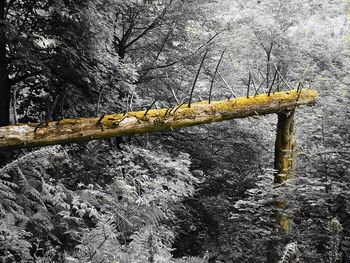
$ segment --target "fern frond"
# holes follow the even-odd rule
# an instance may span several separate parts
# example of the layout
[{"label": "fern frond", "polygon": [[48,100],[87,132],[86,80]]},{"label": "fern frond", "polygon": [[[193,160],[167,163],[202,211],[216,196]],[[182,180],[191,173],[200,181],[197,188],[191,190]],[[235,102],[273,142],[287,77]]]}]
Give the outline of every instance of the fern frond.
[{"label": "fern frond", "polygon": [[11,189],[1,188],[0,191],[0,197],[2,200],[3,201],[7,199],[8,200],[16,200],[16,198],[15,194]]},{"label": "fern frond", "polygon": [[301,254],[297,246],[297,243],[293,243],[295,242],[287,244],[284,251],[281,260],[280,259],[279,263],[295,263],[299,261],[299,258]]},{"label": "fern frond", "polygon": [[36,166],[40,166],[39,164],[43,165],[46,163],[45,160],[56,161],[65,160],[63,159],[69,158],[67,154],[61,146],[54,146],[52,147],[46,147],[42,148],[39,150],[28,153],[6,165],[0,169],[0,174],[6,174],[20,166],[24,165],[28,163],[33,163],[33,159],[38,165]]},{"label": "fern frond", "polygon": [[0,179],[0,188],[2,184],[3,185],[4,185],[14,189],[18,189],[18,185],[9,181]]},{"label": "fern frond", "polygon": [[16,221],[13,214],[8,213],[0,222],[0,247],[6,250],[11,251],[10,253],[14,256],[18,256],[23,259],[23,261],[30,259],[30,252],[31,244],[24,239],[31,235],[23,229],[20,225],[16,225]]}]

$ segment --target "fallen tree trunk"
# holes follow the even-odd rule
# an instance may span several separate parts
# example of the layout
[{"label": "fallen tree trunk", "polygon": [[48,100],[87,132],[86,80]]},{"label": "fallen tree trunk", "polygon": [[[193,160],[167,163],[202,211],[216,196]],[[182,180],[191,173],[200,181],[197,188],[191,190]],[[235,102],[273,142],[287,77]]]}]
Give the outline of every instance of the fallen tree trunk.
[{"label": "fallen tree trunk", "polygon": [[5,149],[31,147],[44,146],[57,144],[91,140],[113,137],[139,134],[169,130],[190,126],[238,118],[242,118],[257,115],[262,115],[292,110],[301,105],[307,105],[314,104],[317,96],[317,92],[313,90],[305,89],[300,91],[295,90],[275,93],[270,95],[264,94],[249,98],[243,97],[232,100],[214,101],[210,104],[205,101],[191,104],[190,109],[187,105],[181,105],[177,106],[172,109],[155,109],[147,111],[129,112],[125,114],[114,114],[93,118],[66,119],[56,122],[50,122],[43,124],[26,124],[11,126],[0,127],[0,149]]}]

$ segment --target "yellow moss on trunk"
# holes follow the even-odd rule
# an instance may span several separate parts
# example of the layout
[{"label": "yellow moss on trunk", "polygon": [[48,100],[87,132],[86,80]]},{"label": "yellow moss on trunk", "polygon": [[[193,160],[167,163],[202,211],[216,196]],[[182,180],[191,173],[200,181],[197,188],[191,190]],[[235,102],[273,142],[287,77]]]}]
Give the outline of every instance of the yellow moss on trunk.
[{"label": "yellow moss on trunk", "polygon": [[65,119],[58,122],[50,122],[43,125],[35,124],[25,124],[13,126],[0,127],[0,149],[31,147],[42,146],[98,139],[162,131],[220,121],[257,115],[262,115],[295,109],[297,106],[313,104],[316,101],[317,91],[305,89],[300,92],[295,91],[297,90],[276,93],[269,96],[265,94],[249,98],[243,97],[232,100],[214,101],[210,104],[206,101],[193,103],[190,108],[184,105],[171,109],[154,109],[147,111],[129,112],[126,114],[111,114],[103,117],[72,119]]}]

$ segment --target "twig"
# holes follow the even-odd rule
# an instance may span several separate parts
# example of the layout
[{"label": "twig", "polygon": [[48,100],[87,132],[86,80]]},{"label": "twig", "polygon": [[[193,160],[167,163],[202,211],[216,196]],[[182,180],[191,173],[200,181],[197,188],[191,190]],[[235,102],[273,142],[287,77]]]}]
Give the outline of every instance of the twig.
[{"label": "twig", "polygon": [[249,72],[249,78],[247,86],[247,98],[249,98],[249,94],[251,81],[251,72]]},{"label": "twig", "polygon": [[262,42],[256,31],[255,30],[254,34],[256,37],[259,43],[262,47],[267,54],[268,52],[268,51],[264,44]]},{"label": "twig", "polygon": [[298,95],[298,96],[296,100],[297,103],[299,99],[302,91],[302,88],[300,88],[299,92],[297,89]]},{"label": "twig", "polygon": [[126,102],[126,107],[125,111],[126,113],[129,112],[129,102],[130,94],[128,94]]},{"label": "twig", "polygon": [[175,114],[177,110],[183,106],[186,102],[181,103],[174,111],[173,114]]},{"label": "twig", "polygon": [[143,32],[142,32],[137,36],[125,45],[125,49],[127,49],[136,42],[144,36],[151,30],[158,26],[158,22],[163,18],[168,11],[168,9],[172,4],[173,0],[170,0],[170,2],[164,8],[160,14],[146,27]]},{"label": "twig", "polygon": [[144,116],[146,116],[148,112],[153,106],[157,101],[157,99],[155,99],[150,106],[149,106],[144,114]]},{"label": "twig", "polygon": [[104,113],[99,119],[96,124],[96,125],[100,125],[102,121],[105,116]]},{"label": "twig", "polygon": [[129,106],[130,110],[133,111],[132,106],[132,104],[134,96],[134,90],[132,90],[130,101]]},{"label": "twig", "polygon": [[266,85],[267,89],[269,89],[270,79],[269,81],[270,69],[270,60],[272,60],[272,58],[271,54],[274,46],[274,42],[273,39],[270,43],[270,47],[269,48],[265,47],[265,46],[262,41],[257,32],[255,30],[254,34],[256,37],[259,43],[265,52],[267,56],[266,73]]},{"label": "twig", "polygon": [[185,56],[175,61],[171,62],[167,64],[161,65],[156,65],[156,66],[145,69],[143,70],[148,71],[156,69],[160,69],[170,67],[175,65],[185,60],[191,56],[195,54],[199,51],[205,46],[209,44],[213,39],[221,33],[224,31],[219,31],[221,32],[218,32],[207,41],[196,49],[196,50]]},{"label": "twig", "polygon": [[215,78],[219,68],[221,62],[224,54],[226,50],[226,47],[221,54],[221,55],[216,67],[215,72],[212,79],[210,88],[209,95],[208,103],[210,104],[211,102],[211,98],[212,90]]},{"label": "twig", "polygon": [[191,104],[193,93],[195,86],[196,83],[201,69],[203,65],[205,58],[207,54],[208,50],[206,50],[204,55],[201,61],[200,66],[198,70],[194,81],[193,84],[191,91],[189,100],[188,107],[191,107]]},{"label": "twig", "polygon": [[226,81],[220,73],[218,70],[218,74],[224,83],[225,85],[229,90],[231,92],[231,96],[234,96],[232,97],[237,98],[232,89],[228,84]]},{"label": "twig", "polygon": [[129,100],[130,94],[128,94],[125,107],[125,110],[123,114],[124,116],[128,113],[129,105]]},{"label": "twig", "polygon": [[302,76],[298,84],[297,91],[299,91],[299,89],[302,85],[304,81],[304,79],[309,67],[309,64],[308,64],[304,71]]},{"label": "twig", "polygon": [[[177,103],[178,105],[179,103],[179,101],[174,90],[170,84],[169,86],[170,88],[173,96],[174,98]],[[171,81],[168,75],[168,73],[166,70],[166,76],[169,81]],[[178,87],[181,87],[182,79],[180,82],[180,86]]]},{"label": "twig", "polygon": [[296,100],[296,102],[299,100],[302,90],[304,78],[307,71],[308,71],[309,65],[308,65],[304,71],[304,72],[302,76],[301,80],[300,80],[297,88],[298,96]]},{"label": "twig", "polygon": [[13,91],[13,95],[12,104],[13,108],[14,122],[16,126],[18,120],[17,119],[17,112],[16,108],[17,100],[17,89],[16,87]]},{"label": "twig", "polygon": [[34,132],[35,134],[37,130],[45,124],[46,126],[47,124],[46,120],[45,122],[40,122],[36,127],[34,130]]},{"label": "twig", "polygon": [[170,87],[172,93],[174,98],[178,105],[180,103],[177,97],[175,92],[174,91],[172,87]]},{"label": "twig", "polygon": [[168,113],[170,115],[172,111],[176,108],[177,104],[174,105],[174,106],[168,109],[169,110]]},{"label": "twig", "polygon": [[[172,33],[174,28],[172,26],[168,31],[168,32],[165,37],[159,51],[158,52],[155,58],[152,63],[152,64],[156,64],[157,60],[159,59],[160,55],[163,51],[165,47],[166,43],[168,39]],[[149,69],[145,71],[140,77],[141,78],[142,78],[148,74],[148,72],[152,69]]]},{"label": "twig", "polygon": [[101,87],[99,94],[99,95],[96,107],[96,116],[100,115],[99,114],[100,103],[101,101],[102,95],[106,86],[102,86],[104,87]]},{"label": "twig", "polygon": [[301,85],[301,82],[299,82],[297,87],[297,91],[298,93]]},{"label": "twig", "polygon": [[56,107],[58,102],[59,96],[56,96],[55,100],[53,102],[51,107],[48,106],[50,105],[48,102],[47,113],[47,121],[51,121],[52,120],[52,116],[54,111]]},{"label": "twig", "polygon": [[277,71],[276,69],[273,79],[272,84],[271,84],[269,89],[268,92],[268,96],[270,96],[271,92],[271,91],[276,80],[277,75]]},{"label": "twig", "polygon": [[[164,116],[167,116],[168,112],[169,112],[170,108],[168,108],[165,113]],[[171,107],[171,109],[172,109],[172,108]]]},{"label": "twig", "polygon": [[264,83],[267,82],[266,76],[265,78],[260,69],[258,69],[258,70],[259,73],[263,79],[263,82],[261,83],[262,89],[264,93],[267,93],[263,86]]},{"label": "twig", "polygon": [[253,96],[256,97],[257,96],[260,89],[262,88],[264,93],[266,93],[264,89],[263,90],[263,85],[265,82],[265,78],[260,84],[257,90],[256,91],[255,95]]},{"label": "twig", "polygon": [[256,96],[257,88],[256,90],[256,85],[253,73],[252,76],[252,82],[254,89],[255,93],[254,98]]},{"label": "twig", "polygon": [[127,116],[124,116],[121,120],[115,123],[116,126],[118,126],[121,122],[127,118]]},{"label": "twig", "polygon": [[271,57],[271,60],[275,68],[282,80],[288,88],[290,91],[291,89],[291,88],[288,83],[287,83],[278,69],[273,59]]}]

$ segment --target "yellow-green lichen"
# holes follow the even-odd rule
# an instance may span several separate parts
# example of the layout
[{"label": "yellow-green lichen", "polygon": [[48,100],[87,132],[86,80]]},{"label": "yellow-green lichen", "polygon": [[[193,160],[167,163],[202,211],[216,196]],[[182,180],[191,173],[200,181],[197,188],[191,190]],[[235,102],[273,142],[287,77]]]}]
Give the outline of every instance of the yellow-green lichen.
[{"label": "yellow-green lichen", "polygon": [[[307,98],[316,98],[317,92],[313,90],[304,89],[300,91],[294,90],[282,92],[277,92],[268,96],[268,94],[261,94],[254,97],[240,97],[232,100],[212,101],[210,105],[208,101],[204,101],[193,103],[189,108],[187,104],[175,106],[173,108],[151,109],[147,111],[146,110],[142,111],[130,112],[123,114],[105,115],[101,122],[105,127],[116,128],[124,118],[135,117],[140,123],[145,122],[152,121],[152,123],[164,123],[166,119],[173,117],[176,119],[187,118],[193,118],[199,113],[211,114],[217,112],[226,113],[224,112],[229,112],[235,109],[248,109],[254,106],[259,107],[259,105],[267,104],[271,102],[284,102],[282,101],[290,102]],[[99,118],[95,118],[95,121],[98,122]]]},{"label": "yellow-green lichen", "polygon": [[[269,96],[265,94],[247,98],[245,97],[237,98],[232,100],[214,101],[210,104],[206,101],[194,103],[189,108],[187,104],[175,106],[171,109],[153,109],[146,111],[129,112],[125,114],[113,114],[91,118],[63,119],[58,122],[49,122],[42,127],[34,134],[34,129],[40,124],[36,123],[26,125],[30,128],[28,133],[15,135],[14,126],[0,127],[0,134],[6,134],[0,136],[0,148],[8,148],[24,147],[20,142],[26,141],[28,146],[51,145],[66,142],[72,142],[86,140],[91,138],[95,139],[136,134],[170,129],[202,124],[236,118],[241,118],[258,114],[278,113],[282,110],[290,110],[299,105],[307,105],[316,101],[317,91],[304,89],[300,92],[295,90],[291,91],[274,93]],[[7,134],[11,134],[19,141],[14,145],[9,145],[6,139]],[[19,124],[17,127],[24,126]]]}]

